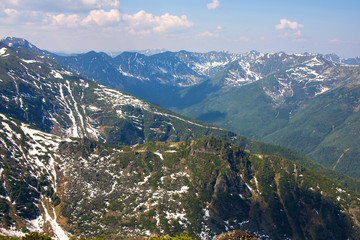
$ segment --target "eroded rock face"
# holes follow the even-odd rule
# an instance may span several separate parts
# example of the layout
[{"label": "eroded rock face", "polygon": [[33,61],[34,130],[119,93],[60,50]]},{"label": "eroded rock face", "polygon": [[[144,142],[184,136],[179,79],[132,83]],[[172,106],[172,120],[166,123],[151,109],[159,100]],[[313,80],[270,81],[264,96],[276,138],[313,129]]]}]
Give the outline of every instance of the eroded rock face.
[{"label": "eroded rock face", "polygon": [[255,240],[259,239],[249,233],[241,230],[234,230],[236,231],[226,232],[228,233],[223,233],[219,235],[214,239],[216,240]]}]

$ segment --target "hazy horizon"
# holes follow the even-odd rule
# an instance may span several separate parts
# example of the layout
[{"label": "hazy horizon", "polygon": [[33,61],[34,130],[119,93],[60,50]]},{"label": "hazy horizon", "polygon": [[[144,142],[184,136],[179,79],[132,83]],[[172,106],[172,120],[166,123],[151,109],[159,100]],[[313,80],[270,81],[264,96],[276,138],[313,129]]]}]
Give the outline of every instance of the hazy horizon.
[{"label": "hazy horizon", "polygon": [[[287,54],[321,54],[323,53],[307,52],[286,52],[282,51],[274,52],[261,52],[255,49],[249,50],[251,51],[242,52],[232,52],[223,50],[217,51],[213,50],[207,51],[200,52],[202,51],[189,51],[185,49],[182,49],[177,51],[173,51],[165,49],[142,49],[138,50],[130,49],[132,50],[114,51],[107,51],[109,52],[103,51],[94,51],[97,52],[102,52],[107,54],[110,56],[114,57],[124,52],[136,52],[141,53],[149,51],[154,51],[156,55],[158,51],[165,52],[175,52],[184,51],[198,53],[208,53],[213,51],[218,52],[227,52],[233,54],[244,54],[249,52],[252,51],[257,51],[263,54],[273,54],[281,52],[283,52]],[[80,52],[56,52],[50,51],[53,53],[59,55],[72,55],[85,54],[95,50],[88,50],[90,51]],[[343,58],[347,58],[342,56],[335,53],[325,53],[322,55],[329,54],[335,54],[340,57]],[[356,56],[352,57],[348,57],[353,58],[360,57],[360,56]],[[41,49],[44,50],[48,50],[46,49]]]}]

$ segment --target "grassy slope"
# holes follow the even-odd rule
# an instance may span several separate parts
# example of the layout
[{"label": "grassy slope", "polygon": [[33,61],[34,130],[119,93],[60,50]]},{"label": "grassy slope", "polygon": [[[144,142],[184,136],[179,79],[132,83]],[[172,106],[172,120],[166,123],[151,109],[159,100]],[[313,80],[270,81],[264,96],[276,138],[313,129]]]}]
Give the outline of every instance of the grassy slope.
[{"label": "grassy slope", "polygon": [[221,126],[251,138],[259,139],[259,137],[270,131],[274,128],[278,128],[278,122],[274,127],[272,120],[277,115],[277,111],[271,107],[271,101],[261,92],[261,86],[257,83],[245,86],[244,87],[230,90],[224,89],[208,94],[204,100],[181,111],[182,114],[199,119],[206,122]]},{"label": "grassy slope", "polygon": [[[298,109],[296,99],[290,99],[284,104],[276,108],[272,104],[270,98],[263,93],[262,84],[270,84],[267,82],[261,81],[236,89],[216,89],[205,96],[198,102],[181,110],[181,113],[225,128],[248,137],[271,143],[285,146],[307,155],[318,162],[330,168],[336,167],[335,169],[356,178],[360,178],[360,165],[356,164],[360,151],[357,145],[360,136],[359,127],[359,108],[360,88],[356,82],[357,75],[344,77],[344,86],[312,99],[301,102]],[[223,75],[219,74],[206,83],[210,86],[220,84]],[[191,97],[191,89],[186,97]],[[269,77],[266,81],[273,81]]]},{"label": "grassy slope", "polygon": [[[359,114],[358,109],[360,93],[360,87],[350,88],[340,88],[316,98],[293,114],[287,126],[261,139],[267,142],[284,145],[301,152],[316,160],[327,167],[333,168],[356,178],[360,178],[360,166],[356,160],[360,153],[357,143],[359,142],[360,131],[359,126]],[[336,162],[340,158],[339,163]]]}]

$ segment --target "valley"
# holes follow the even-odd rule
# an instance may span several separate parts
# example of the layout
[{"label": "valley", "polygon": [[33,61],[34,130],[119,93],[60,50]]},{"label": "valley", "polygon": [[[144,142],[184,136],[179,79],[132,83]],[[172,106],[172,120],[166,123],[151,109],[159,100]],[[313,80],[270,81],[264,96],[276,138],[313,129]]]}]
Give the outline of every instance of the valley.
[{"label": "valley", "polygon": [[[261,239],[339,239],[343,238],[356,239],[360,237],[359,213],[360,203],[357,157],[359,149],[356,145],[359,134],[357,130],[359,67],[346,65],[357,61],[346,60],[330,61],[328,56],[309,54],[264,54],[254,51],[244,54],[232,54],[224,52],[194,53],[184,51],[166,52],[148,56],[137,53],[124,52],[113,58],[106,54],[93,52],[71,56],[60,56],[38,48],[23,39],[7,38],[0,45],[0,154],[1,160],[0,181],[0,232],[6,235],[22,236],[27,232],[38,231],[58,239],[83,236],[120,239],[125,238],[147,237],[152,234],[173,235],[187,232],[192,237],[209,240],[221,233],[236,229],[246,230]],[[288,147],[308,155],[311,159],[299,153],[281,146]]]},{"label": "valley", "polygon": [[[254,51],[242,54],[233,54],[225,52],[194,53],[185,51],[175,52],[163,52],[149,56],[134,52],[124,52],[113,58],[105,53],[92,52],[70,56],[59,56],[39,49],[25,40],[8,38],[3,42],[16,48],[20,46],[56,61],[70,70],[102,84],[122,90],[186,116],[219,126],[252,139],[272,144],[281,145],[296,150],[327,167],[334,169],[358,179],[360,175],[360,165],[356,164],[359,151],[356,143],[359,138],[357,111],[359,103],[358,85],[360,74],[357,58],[344,59],[332,54],[325,55],[305,53],[301,54],[293,54],[279,53],[265,54]],[[335,164],[343,152],[342,162]]]}]

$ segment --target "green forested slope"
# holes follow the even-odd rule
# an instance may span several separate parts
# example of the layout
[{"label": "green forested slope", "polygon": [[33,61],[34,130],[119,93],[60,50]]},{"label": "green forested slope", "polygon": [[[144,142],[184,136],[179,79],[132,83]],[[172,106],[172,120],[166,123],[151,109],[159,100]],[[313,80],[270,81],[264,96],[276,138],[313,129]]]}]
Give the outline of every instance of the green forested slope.
[{"label": "green forested slope", "polygon": [[263,138],[264,141],[283,145],[301,152],[318,161],[322,164],[331,168],[338,170],[356,178],[360,177],[359,168],[360,170],[360,164],[358,160],[360,155],[360,148],[358,144],[360,137],[360,117],[359,112],[360,86],[352,86],[350,87],[344,87],[336,89],[315,99],[296,111],[291,117],[288,124],[283,128]]},{"label": "green forested slope", "polygon": [[[237,88],[225,88],[218,85],[224,77],[224,72],[220,73],[210,80],[202,84],[203,88],[210,90],[198,101],[176,110],[181,113],[225,128],[248,137],[273,144],[285,146],[305,154],[314,160],[324,165],[356,178],[360,178],[360,166],[358,162],[360,151],[358,144],[360,137],[359,128],[360,124],[359,111],[360,87],[359,68],[355,67],[334,66],[332,65],[324,67],[325,76],[329,78],[326,92],[316,95],[314,81],[310,79],[308,84],[304,83],[305,75],[297,82],[286,74],[290,70],[295,72],[304,68],[303,64],[285,71],[280,71],[254,83]],[[191,98],[192,95],[201,96],[202,88],[194,87],[184,91],[183,98]],[[286,76],[288,81],[278,79],[284,79]]]}]

